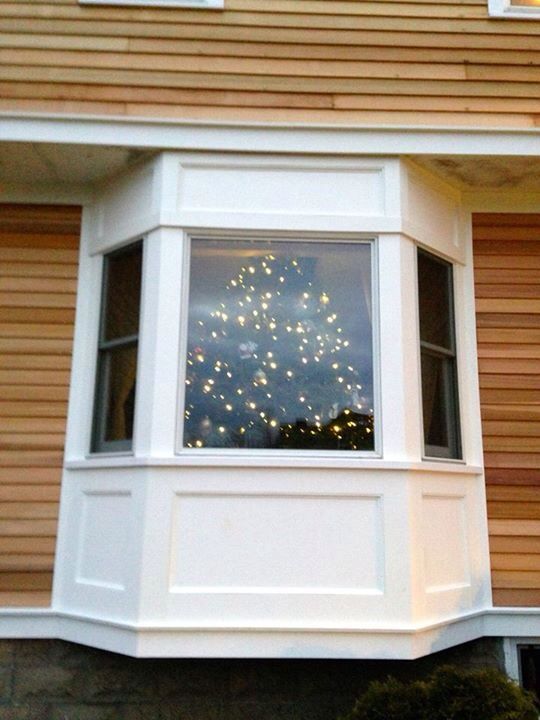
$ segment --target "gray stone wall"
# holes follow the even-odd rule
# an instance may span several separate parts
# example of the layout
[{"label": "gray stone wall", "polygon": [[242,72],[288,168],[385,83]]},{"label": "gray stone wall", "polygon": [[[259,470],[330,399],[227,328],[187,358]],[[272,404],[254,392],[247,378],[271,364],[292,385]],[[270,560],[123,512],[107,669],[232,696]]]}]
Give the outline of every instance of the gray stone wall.
[{"label": "gray stone wall", "polygon": [[503,668],[502,643],[497,639],[483,639],[414,661],[292,660],[176,660],[134,659],[65,642],[50,640],[0,640],[0,720],[334,720],[352,707],[354,700],[370,680],[392,674],[402,678],[423,676],[438,664],[453,663],[475,667],[486,666]]}]

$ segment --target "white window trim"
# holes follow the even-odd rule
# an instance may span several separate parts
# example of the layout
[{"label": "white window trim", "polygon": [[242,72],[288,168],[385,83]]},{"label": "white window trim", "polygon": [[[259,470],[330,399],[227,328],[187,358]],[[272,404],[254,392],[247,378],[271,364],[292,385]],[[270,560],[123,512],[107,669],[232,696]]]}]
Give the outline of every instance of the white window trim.
[{"label": "white window trim", "polygon": [[[182,308],[180,333],[179,366],[175,455],[178,457],[220,465],[226,459],[234,459],[239,463],[248,465],[257,460],[265,462],[273,460],[294,466],[296,459],[315,465],[325,458],[335,461],[382,458],[381,385],[381,370],[379,340],[379,285],[378,240],[376,235],[347,235],[331,233],[305,235],[301,233],[268,234],[260,231],[245,233],[224,234],[216,231],[187,233],[184,251],[182,278]],[[240,240],[251,239],[295,242],[334,243],[369,244],[371,248],[372,336],[374,408],[374,449],[370,451],[338,450],[261,449],[215,448],[196,449],[184,447],[183,441],[185,397],[186,356],[188,324],[191,240],[204,239]]]},{"label": "white window trim", "polygon": [[524,19],[534,20],[540,18],[540,4],[538,5],[520,6],[512,4],[511,0],[488,0],[488,7],[489,15],[493,17],[505,18]]},{"label": "white window trim", "polygon": [[224,0],[79,0],[79,4],[96,5],[123,6],[158,7],[179,8],[183,7],[188,8],[207,10],[213,9],[215,10],[224,9]]}]

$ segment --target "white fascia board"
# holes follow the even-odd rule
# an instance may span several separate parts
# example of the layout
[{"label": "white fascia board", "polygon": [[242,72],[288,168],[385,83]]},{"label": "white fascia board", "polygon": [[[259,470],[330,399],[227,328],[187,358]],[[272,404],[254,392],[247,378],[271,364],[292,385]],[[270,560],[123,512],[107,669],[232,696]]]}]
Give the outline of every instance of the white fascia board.
[{"label": "white fascia board", "polygon": [[489,636],[530,638],[536,638],[540,637],[540,608],[534,607],[528,608],[498,607],[487,611],[484,620],[484,635]]},{"label": "white fascia board", "polygon": [[216,626],[140,624],[121,622],[96,617],[63,613],[54,609],[0,608],[0,638],[17,639],[60,639],[137,657],[260,657],[273,658],[286,657],[311,658],[389,659],[413,659],[485,636],[519,638],[521,642],[534,641],[540,637],[540,608],[491,608],[433,623],[415,623],[390,626],[330,626],[326,627],[263,625]]},{"label": "white fascia board", "polygon": [[202,626],[190,624],[167,626],[121,622],[90,616],[63,613],[52,609],[6,609],[0,609],[0,638],[19,639],[59,639],[136,657],[160,657],[165,658],[198,657],[276,658],[397,659],[409,660],[481,637],[483,633],[483,616],[481,612],[470,613],[444,622],[425,624],[404,624],[391,627],[377,626],[333,626],[324,627],[277,625]]},{"label": "white fascia board", "polygon": [[240,152],[261,152],[324,155],[377,155],[427,154],[529,156],[540,156],[540,128],[521,129],[503,128],[494,129],[478,128],[391,126],[354,126],[200,122],[106,117],[9,113],[0,113],[0,139],[5,142],[51,143],[144,148],[158,150],[182,150]]}]

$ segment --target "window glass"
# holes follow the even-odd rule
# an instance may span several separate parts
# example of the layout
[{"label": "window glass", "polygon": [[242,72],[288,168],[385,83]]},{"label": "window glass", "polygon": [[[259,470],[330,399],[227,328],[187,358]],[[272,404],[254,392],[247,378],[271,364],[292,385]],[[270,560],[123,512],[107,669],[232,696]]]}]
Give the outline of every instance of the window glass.
[{"label": "window glass", "polygon": [[420,312],[420,336],[422,341],[447,348],[451,347],[451,304],[448,266],[436,261],[425,253],[420,253],[418,257],[418,273]]},{"label": "window glass", "polygon": [[104,328],[104,339],[108,340],[138,334],[140,307],[142,252],[136,252],[125,252],[107,259],[107,273],[110,279],[106,286]]},{"label": "window glass", "polygon": [[369,243],[230,241],[192,240],[185,402],[184,445],[193,448],[257,448],[327,450],[374,450],[371,247]]},{"label": "window glass", "polygon": [[131,448],[134,418],[141,283],[142,261],[142,243],[137,243],[105,257],[99,346],[92,451],[96,452],[126,450]]},{"label": "window glass", "polygon": [[453,272],[451,264],[423,251],[418,251],[418,284],[421,366],[422,402],[425,455],[434,457],[461,458],[460,441],[453,301]]}]

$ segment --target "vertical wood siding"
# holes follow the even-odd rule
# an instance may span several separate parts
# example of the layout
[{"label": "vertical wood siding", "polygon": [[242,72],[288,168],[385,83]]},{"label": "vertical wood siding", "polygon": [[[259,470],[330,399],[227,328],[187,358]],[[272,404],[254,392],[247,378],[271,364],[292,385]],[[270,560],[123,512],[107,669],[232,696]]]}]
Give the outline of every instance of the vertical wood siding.
[{"label": "vertical wood siding", "polygon": [[540,122],[540,22],[488,18],[487,0],[225,0],[225,11],[174,8],[84,6],[74,0],[10,0],[0,3],[0,110],[90,113],[171,118],[284,122],[375,123],[534,127]]},{"label": "vertical wood siding", "polygon": [[482,214],[474,216],[473,225],[479,364],[493,591],[495,605],[523,606],[540,605],[540,215]]},{"label": "vertical wood siding", "polygon": [[50,599],[66,416],[73,329],[80,215],[80,208],[18,205],[0,205],[0,606],[19,605],[49,605]]}]

